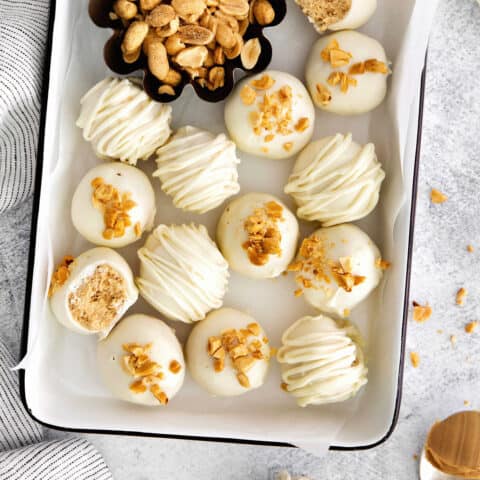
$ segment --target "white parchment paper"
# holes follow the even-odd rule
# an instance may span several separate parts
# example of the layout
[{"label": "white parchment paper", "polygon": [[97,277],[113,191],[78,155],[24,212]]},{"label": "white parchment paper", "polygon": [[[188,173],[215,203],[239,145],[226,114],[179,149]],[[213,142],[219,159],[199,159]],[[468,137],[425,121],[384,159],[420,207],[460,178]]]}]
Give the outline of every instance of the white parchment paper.
[{"label": "white parchment paper", "polygon": [[[261,389],[233,399],[211,398],[188,378],[181,391],[166,409],[150,409],[124,403],[111,397],[98,378],[95,362],[95,338],[79,336],[60,327],[53,318],[44,297],[54,264],[66,254],[76,255],[93,246],[78,236],[71,223],[69,209],[73,191],[83,174],[99,162],[75,125],[81,96],[93,85],[110,73],[103,64],[102,48],[111,32],[94,27],[87,15],[87,0],[57,3],[47,120],[41,197],[29,331],[29,351],[21,366],[26,369],[26,396],[30,407],[37,418],[54,425],[79,429],[116,430],[150,433],[245,439],[296,444],[317,455],[325,453],[330,445],[356,446],[374,443],[383,437],[391,425],[397,396],[409,221],[408,197],[411,187],[417,128],[419,86],[431,23],[437,0],[380,0],[376,15],[361,30],[382,42],[392,63],[393,72],[386,101],[372,113],[356,117],[342,117],[317,111],[314,140],[337,132],[352,132],[357,142],[373,141],[387,174],[379,206],[369,217],[357,223],[378,243],[383,255],[394,264],[375,293],[352,313],[352,318],[366,338],[369,367],[369,384],[356,399],[335,405],[301,409],[280,388],[280,370],[274,361],[267,382]],[[224,304],[248,311],[264,326],[273,345],[279,346],[281,333],[300,316],[316,313],[301,299],[293,296],[294,280],[284,277],[268,281],[245,279],[233,272]],[[287,71],[303,80],[305,60],[317,34],[293,2],[289,1],[286,20],[278,27],[266,31],[275,51],[270,68]],[[295,159],[285,161],[258,159],[239,152],[241,192],[264,191],[277,195],[293,208],[293,203],[282,192]],[[191,124],[217,132],[224,131],[223,104],[208,104],[196,98],[192,89],[186,88],[181,98],[174,102],[174,127]],[[157,180],[153,180],[157,198],[157,223],[181,223],[191,221],[205,224],[213,237],[222,207],[201,216],[178,211],[161,191]],[[134,272],[139,272],[136,252],[145,239],[119,251],[129,262]],[[183,342],[188,334],[189,326],[170,322]],[[157,314],[141,299],[130,311]],[[155,166],[151,160],[138,166],[150,174]],[[302,223],[302,233],[309,234],[316,225]]]}]

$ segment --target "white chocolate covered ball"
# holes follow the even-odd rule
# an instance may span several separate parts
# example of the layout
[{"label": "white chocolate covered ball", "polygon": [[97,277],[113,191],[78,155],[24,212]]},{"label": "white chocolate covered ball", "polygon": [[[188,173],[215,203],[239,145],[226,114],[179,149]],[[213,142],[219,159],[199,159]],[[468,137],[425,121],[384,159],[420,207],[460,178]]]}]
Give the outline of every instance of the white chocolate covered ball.
[{"label": "white chocolate covered ball", "polygon": [[335,320],[322,315],[312,317],[308,316],[299,319],[285,331],[282,337],[282,347],[278,350],[277,359],[282,368],[282,379],[288,392],[295,398],[299,406],[318,405],[344,401],[356,395],[362,386],[366,384],[368,370],[365,365],[363,352],[361,346],[362,340],[359,332],[355,326],[347,321]]},{"label": "white chocolate covered ball", "polygon": [[351,115],[365,113],[374,109],[384,100],[387,90],[387,80],[389,72],[389,65],[384,48],[378,41],[364,34],[355,31],[347,30],[320,37],[314,45],[307,60],[305,77],[308,88],[313,100],[318,107],[329,112],[345,115]]},{"label": "white chocolate covered ball", "polygon": [[353,30],[358,28],[365,24],[373,15],[377,7],[377,0],[351,0],[351,7],[343,18],[328,26],[328,29],[334,31],[351,29]]},{"label": "white chocolate covered ball", "polygon": [[351,134],[344,135],[339,134],[310,143],[301,153],[297,159],[284,191],[292,196],[298,206],[297,216],[309,221],[319,221],[324,226],[329,226],[349,222],[365,217],[374,209],[378,202],[380,189],[385,173],[375,154],[375,147],[372,143],[362,146],[353,141]]},{"label": "white chocolate covered ball", "polygon": [[264,382],[269,368],[270,350],[268,340],[264,331],[254,318],[243,312],[229,308],[223,308],[209,313],[206,319],[195,325],[188,339],[185,352],[189,371],[194,380],[212,395],[217,396],[231,396],[240,395],[260,387]]},{"label": "white chocolate covered ball", "polygon": [[271,195],[263,193],[249,193],[235,199],[227,206],[218,223],[216,239],[220,249],[232,269],[244,275],[255,278],[272,278],[278,276],[284,272],[294,257],[299,234],[298,222],[292,212],[277,198]]},{"label": "white chocolate covered ball", "polygon": [[79,233],[89,241],[97,245],[119,248],[130,244],[139,239],[144,231],[152,228],[156,211],[154,191],[148,177],[138,168],[118,162],[111,162],[98,165],[90,170],[81,180],[73,196],[71,210],[72,222]]},{"label": "white chocolate covered ball", "polygon": [[65,257],[53,274],[49,290],[50,306],[57,320],[68,329],[83,334],[97,334],[102,338],[106,336],[128,309],[138,299],[138,291],[134,283],[133,275],[127,262],[116,252],[108,248],[98,247],[87,251],[75,258],[71,257]]},{"label": "white chocolate covered ball", "polygon": [[294,272],[296,281],[305,300],[314,307],[324,312],[332,313],[342,317],[347,317],[352,309],[365,299],[378,286],[383,274],[383,266],[380,251],[367,234],[358,227],[352,224],[343,224],[337,226],[321,228],[317,230],[303,241],[296,259],[289,269]]},{"label": "white chocolate covered ball", "polygon": [[90,89],[81,100],[81,112],[76,125],[83,129],[83,136],[85,140],[90,142],[97,156],[104,159],[119,160],[134,165],[140,160],[146,160],[162,145],[166,142],[171,133],[170,125],[172,114],[171,106],[162,104],[151,99],[140,86],[127,79],[106,78]]},{"label": "white chocolate covered ball", "polygon": [[156,160],[158,168],[153,175],[160,179],[163,191],[172,198],[175,206],[184,210],[199,213],[204,213],[220,205],[227,198],[239,192],[237,165],[240,161],[236,154],[235,144],[223,134],[215,135],[207,131],[190,126],[186,126],[179,129],[172,137],[169,142],[156,152]]},{"label": "white chocolate covered ball", "polygon": [[136,281],[141,294],[145,300],[161,313],[170,319],[189,323],[201,320],[212,309],[221,307],[229,280],[228,264],[211,238],[203,225],[159,225],[148,238],[144,246],[137,251],[140,262],[140,274]]},{"label": "white chocolate covered ball", "polygon": [[150,406],[159,406],[166,405],[177,393],[183,385],[185,374],[185,364],[181,346],[173,330],[161,320],[153,317],[141,314],[136,314],[127,317],[120,322],[106,339],[98,343],[97,352],[97,365],[104,383],[114,396],[129,402]]},{"label": "white chocolate covered ball", "polygon": [[262,157],[277,159],[286,158],[296,154],[307,144],[313,133],[315,114],[312,102],[305,87],[298,79],[287,73],[270,70],[245,79],[238,83],[235,89],[226,102],[225,109],[225,123],[230,136],[240,150]]}]

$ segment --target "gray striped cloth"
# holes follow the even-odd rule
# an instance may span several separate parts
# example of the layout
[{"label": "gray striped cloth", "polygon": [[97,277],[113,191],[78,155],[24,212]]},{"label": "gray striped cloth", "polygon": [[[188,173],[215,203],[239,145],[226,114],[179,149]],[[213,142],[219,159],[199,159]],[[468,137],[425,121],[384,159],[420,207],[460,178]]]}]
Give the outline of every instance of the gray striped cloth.
[{"label": "gray striped cloth", "polygon": [[17,374],[10,369],[15,365],[13,357],[0,339],[0,480],[109,480],[113,478],[101,455],[90,443],[83,439],[74,438],[58,441],[42,441],[43,436],[41,427],[32,420],[24,409],[18,394],[19,390]]},{"label": "gray striped cloth", "polygon": [[12,207],[29,196],[32,192],[40,113],[40,100],[42,88],[44,56],[48,25],[49,0],[0,0],[0,212]]}]

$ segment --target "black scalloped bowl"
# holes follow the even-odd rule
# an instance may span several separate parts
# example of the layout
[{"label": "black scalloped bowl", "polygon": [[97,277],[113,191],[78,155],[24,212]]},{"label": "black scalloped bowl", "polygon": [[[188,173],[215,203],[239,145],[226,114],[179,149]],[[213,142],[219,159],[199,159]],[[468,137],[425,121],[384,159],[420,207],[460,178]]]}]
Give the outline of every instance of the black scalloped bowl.
[{"label": "black scalloped bowl", "polygon": [[125,32],[121,20],[112,20],[109,15],[113,8],[114,0],[89,0],[89,14],[93,22],[101,28],[110,28],[115,31],[104,46],[104,56],[105,62],[109,69],[120,75],[126,75],[143,70],[144,74],[143,83],[145,92],[153,99],[163,103],[172,102],[181,95],[185,86],[190,83],[199,97],[207,102],[218,102],[224,100],[231,92],[234,86],[234,70],[241,69],[248,75],[259,73],[267,68],[272,58],[272,47],[270,42],[263,34],[263,29],[275,26],[282,22],[286,14],[286,5],[285,0],[269,0],[275,12],[275,20],[269,25],[264,27],[257,24],[251,24],[243,37],[245,41],[251,38],[258,38],[261,45],[261,54],[257,63],[253,69],[246,70],[241,63],[240,57],[230,60],[226,60],[223,66],[225,70],[225,82],[223,87],[212,91],[207,88],[203,88],[189,77],[186,73],[181,71],[182,79],[179,85],[175,87],[175,95],[158,94],[158,90],[162,83],[148,70],[147,59],[143,52],[135,63],[127,63],[123,60],[121,46]]}]

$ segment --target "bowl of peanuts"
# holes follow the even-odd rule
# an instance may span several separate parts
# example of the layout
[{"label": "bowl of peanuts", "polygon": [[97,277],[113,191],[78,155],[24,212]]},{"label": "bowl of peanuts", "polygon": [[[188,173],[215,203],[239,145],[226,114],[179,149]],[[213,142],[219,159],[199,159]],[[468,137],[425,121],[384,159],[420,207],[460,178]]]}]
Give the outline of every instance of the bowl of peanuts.
[{"label": "bowl of peanuts", "polygon": [[89,0],[89,16],[98,27],[113,29],[113,34],[104,46],[104,56],[107,66],[114,72],[121,75],[128,75],[140,70],[144,72],[143,85],[146,92],[153,99],[164,103],[172,101],[179,97],[187,84],[191,84],[199,97],[210,102],[217,102],[226,98],[234,87],[234,69],[240,69],[249,74],[259,73],[268,66],[272,57],[272,46],[263,33],[263,28],[277,25],[284,19],[286,12],[286,0]]}]

